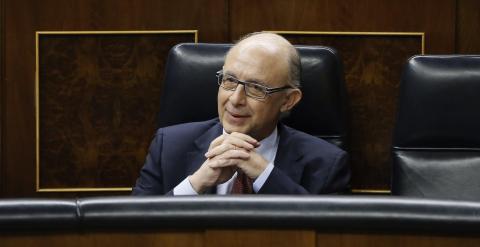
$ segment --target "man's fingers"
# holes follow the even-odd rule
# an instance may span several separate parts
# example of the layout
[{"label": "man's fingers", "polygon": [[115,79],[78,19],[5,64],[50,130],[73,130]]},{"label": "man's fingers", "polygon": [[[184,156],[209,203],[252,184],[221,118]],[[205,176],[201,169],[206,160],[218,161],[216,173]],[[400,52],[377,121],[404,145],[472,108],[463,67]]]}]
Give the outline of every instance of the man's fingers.
[{"label": "man's fingers", "polygon": [[226,137],[224,141],[224,143],[232,144],[233,145],[239,148],[245,149],[247,150],[251,150],[255,148],[255,143],[251,143],[239,137],[230,135],[231,136]]},{"label": "man's fingers", "polygon": [[240,159],[218,159],[214,161],[210,163],[209,162],[209,167],[213,169],[223,168],[227,167],[231,167],[234,166],[242,160]]},{"label": "man's fingers", "polygon": [[215,156],[219,155],[229,150],[233,150],[238,149],[237,147],[231,144],[223,144],[218,146],[217,146],[208,151],[205,155],[206,158],[211,158]]},{"label": "man's fingers", "polygon": [[210,150],[215,147],[221,145],[224,140],[226,136],[227,135],[223,134],[221,135],[215,139],[210,143],[209,150]]},{"label": "man's fingers", "polygon": [[218,156],[216,156],[220,159],[247,159],[250,157],[250,153],[244,150],[240,149],[236,149],[234,150],[229,150],[225,152]]},{"label": "man's fingers", "polygon": [[249,151],[254,149],[255,147],[254,145],[246,141],[235,136],[229,136],[225,137],[222,144],[215,146],[212,141],[211,147],[207,152],[204,157],[210,158],[223,153],[229,150],[242,149],[247,150]]},{"label": "man's fingers", "polygon": [[240,160],[245,160],[249,158],[250,158],[250,154],[243,150],[229,150],[221,155],[216,157],[210,161],[208,165],[212,168],[216,168],[232,166],[238,164]]},{"label": "man's fingers", "polygon": [[215,139],[210,143],[209,149],[205,155],[205,157],[210,158],[221,154],[230,150],[241,149],[248,150],[252,150],[261,144],[253,138],[245,134],[237,132],[234,132],[230,134],[223,134]]},{"label": "man's fingers", "polygon": [[255,147],[258,147],[260,143],[257,140],[250,136],[242,133],[237,132],[233,132],[229,135],[231,136],[242,140],[247,142],[251,144]]},{"label": "man's fingers", "polygon": [[241,133],[235,132],[231,133],[233,134],[227,134],[223,135],[223,137],[221,145],[226,144],[230,144],[234,146],[242,149],[251,150],[259,146],[259,142],[256,141],[256,140],[249,136]]},{"label": "man's fingers", "polygon": [[253,138],[247,135],[241,133],[235,132],[231,133],[233,134],[223,134],[218,137],[211,142],[209,148],[209,150],[218,146],[222,144],[228,143],[244,149],[250,150],[254,148],[259,146],[259,143]]}]

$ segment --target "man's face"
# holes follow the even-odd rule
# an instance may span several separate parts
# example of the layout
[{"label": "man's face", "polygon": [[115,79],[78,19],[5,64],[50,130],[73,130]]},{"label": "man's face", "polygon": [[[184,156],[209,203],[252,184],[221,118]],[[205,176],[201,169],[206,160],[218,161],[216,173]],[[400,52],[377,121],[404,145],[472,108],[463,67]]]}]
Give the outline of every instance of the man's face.
[{"label": "man's face", "polygon": [[[227,133],[238,132],[247,134],[255,138],[259,141],[266,137],[272,132],[276,125],[280,114],[285,109],[281,106],[285,104],[287,92],[283,91],[268,95],[265,99],[259,100],[246,96],[243,85],[238,85],[235,91],[228,91],[219,86],[218,97],[218,108],[219,118],[224,128]],[[223,69],[223,73],[230,75],[242,81],[257,82],[271,88],[286,86],[288,81],[288,64],[285,58],[259,47],[256,48],[248,45],[234,48],[227,57]]]}]

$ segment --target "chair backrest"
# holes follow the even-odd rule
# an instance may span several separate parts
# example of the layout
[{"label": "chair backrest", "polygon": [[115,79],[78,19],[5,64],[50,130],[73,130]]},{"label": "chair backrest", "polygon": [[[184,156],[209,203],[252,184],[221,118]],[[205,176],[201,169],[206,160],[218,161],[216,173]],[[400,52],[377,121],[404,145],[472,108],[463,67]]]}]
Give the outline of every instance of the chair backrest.
[{"label": "chair backrest", "polygon": [[480,199],[480,56],[454,55],[447,56],[415,56],[409,60],[403,74],[400,89],[398,113],[393,142],[393,160],[392,193],[398,195],[474,200]]},{"label": "chair backrest", "polygon": [[[223,67],[225,55],[233,44],[195,44],[185,43],[173,47],[169,54],[166,66],[163,94],[161,101],[159,117],[159,127],[188,122],[207,120],[218,116],[217,109],[217,96],[218,88],[215,73]],[[343,148],[346,146],[346,93],[342,63],[336,51],[328,47],[312,46],[296,46],[301,58],[302,68],[302,82],[301,87],[303,94],[303,99],[293,110],[289,116],[282,120],[287,125],[294,128],[325,139]]]}]

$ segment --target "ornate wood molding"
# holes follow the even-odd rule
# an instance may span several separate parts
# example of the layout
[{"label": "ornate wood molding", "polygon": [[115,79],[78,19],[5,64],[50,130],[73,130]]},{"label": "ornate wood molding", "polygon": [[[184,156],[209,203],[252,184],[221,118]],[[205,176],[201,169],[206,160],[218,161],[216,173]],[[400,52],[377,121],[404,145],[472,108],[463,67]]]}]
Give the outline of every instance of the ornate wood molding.
[{"label": "ornate wood molding", "polygon": [[181,42],[197,42],[197,30],[169,30],[166,31],[36,31],[36,84],[35,88],[36,104],[36,192],[45,192],[129,191],[134,182],[143,163],[152,135],[155,131],[166,57],[171,47]]}]

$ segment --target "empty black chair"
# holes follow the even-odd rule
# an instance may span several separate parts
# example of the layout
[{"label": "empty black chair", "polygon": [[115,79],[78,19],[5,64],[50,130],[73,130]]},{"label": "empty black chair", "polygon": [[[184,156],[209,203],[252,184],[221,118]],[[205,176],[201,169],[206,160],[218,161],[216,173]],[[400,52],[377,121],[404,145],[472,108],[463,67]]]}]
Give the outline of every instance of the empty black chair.
[{"label": "empty black chair", "polygon": [[480,56],[466,56],[453,55],[449,56],[417,56],[410,59],[404,71],[400,88],[398,113],[393,142],[393,161],[392,194],[397,195],[473,200],[480,200]]},{"label": "empty black chair", "polygon": [[[160,107],[159,122],[159,128],[179,123],[208,120],[218,116],[216,103],[218,87],[215,73],[222,68],[225,56],[232,44],[179,44],[170,51],[166,66],[163,94]],[[346,143],[346,108],[345,104],[346,94],[342,63],[337,54],[333,49],[327,47],[313,46],[296,46],[300,54],[302,65],[302,86],[303,98],[286,119],[282,120],[288,125],[294,128],[322,138],[335,144],[345,149]]]}]

